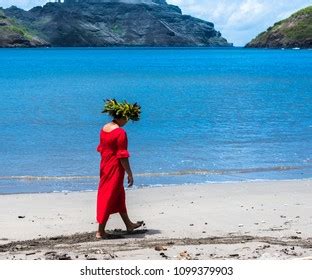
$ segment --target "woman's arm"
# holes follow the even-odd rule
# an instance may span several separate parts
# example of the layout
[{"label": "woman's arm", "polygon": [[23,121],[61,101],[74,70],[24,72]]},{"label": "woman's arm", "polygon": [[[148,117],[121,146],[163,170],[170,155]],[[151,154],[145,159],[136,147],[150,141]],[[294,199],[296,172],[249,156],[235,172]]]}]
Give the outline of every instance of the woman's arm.
[{"label": "woman's arm", "polygon": [[128,187],[131,187],[133,184],[134,183],[133,176],[130,165],[128,158],[119,158],[120,161],[124,169],[128,176]]}]

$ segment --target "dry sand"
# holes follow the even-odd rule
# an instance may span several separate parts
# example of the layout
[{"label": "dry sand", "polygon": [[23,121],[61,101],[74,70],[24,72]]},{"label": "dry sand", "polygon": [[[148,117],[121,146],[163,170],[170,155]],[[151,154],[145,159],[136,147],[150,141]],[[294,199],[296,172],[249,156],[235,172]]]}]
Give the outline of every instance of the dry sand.
[{"label": "dry sand", "polygon": [[115,240],[95,240],[96,223],[95,212],[96,192],[37,194],[0,195],[0,259],[270,259],[309,258],[312,254],[312,180],[292,180],[290,181],[277,181],[209,184],[174,186],[128,190],[127,195],[128,211],[133,220],[145,220],[146,227],[132,235],[126,234],[119,215],[112,215],[106,228],[124,238]]}]

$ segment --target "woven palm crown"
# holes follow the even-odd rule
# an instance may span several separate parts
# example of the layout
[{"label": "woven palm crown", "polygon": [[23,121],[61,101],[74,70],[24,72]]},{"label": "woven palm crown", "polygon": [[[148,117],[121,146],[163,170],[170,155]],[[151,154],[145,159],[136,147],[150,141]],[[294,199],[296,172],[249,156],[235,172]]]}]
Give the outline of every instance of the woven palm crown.
[{"label": "woven palm crown", "polygon": [[106,113],[115,118],[125,118],[128,120],[137,121],[140,119],[141,107],[141,106],[136,103],[132,104],[125,101],[121,102],[118,102],[114,99],[107,99],[106,101],[105,99],[104,109],[101,113]]}]

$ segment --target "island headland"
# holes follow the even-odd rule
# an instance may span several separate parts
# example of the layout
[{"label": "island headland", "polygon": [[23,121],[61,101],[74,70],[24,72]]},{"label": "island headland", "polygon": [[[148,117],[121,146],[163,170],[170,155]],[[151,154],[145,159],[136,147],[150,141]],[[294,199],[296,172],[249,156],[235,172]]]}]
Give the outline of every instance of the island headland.
[{"label": "island headland", "polygon": [[273,26],[269,27],[266,31],[259,34],[259,35],[246,45],[246,47],[253,48],[312,48],[312,6],[300,10],[293,14],[288,18],[275,23]]},{"label": "island headland", "polygon": [[[22,44],[13,37],[10,42],[0,35],[0,46],[5,47],[25,47],[44,46],[48,45],[54,47],[99,47],[122,46],[184,47],[193,46],[216,47],[225,47],[232,46],[214,27],[213,23],[196,18],[189,15],[184,15],[178,6],[167,4],[165,0],[77,0],[65,0],[65,2],[53,3],[48,3],[42,7],[35,7],[28,11],[13,6],[7,9],[0,10],[3,16],[21,26],[25,32],[36,38],[38,44],[26,42]],[[1,18],[0,29],[11,29]]]}]

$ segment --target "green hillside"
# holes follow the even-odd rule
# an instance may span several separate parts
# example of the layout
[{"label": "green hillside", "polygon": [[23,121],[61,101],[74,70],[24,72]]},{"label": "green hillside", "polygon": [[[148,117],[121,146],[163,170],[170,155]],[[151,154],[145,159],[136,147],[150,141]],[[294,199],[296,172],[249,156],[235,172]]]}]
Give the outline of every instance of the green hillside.
[{"label": "green hillside", "polygon": [[277,22],[272,26],[268,28],[265,32],[259,34],[259,35],[246,45],[246,47],[267,48],[292,48],[296,47],[303,48],[312,48],[312,5],[293,14],[288,18],[281,21]]},{"label": "green hillside", "polygon": [[38,38],[33,34],[28,29],[21,25],[17,23],[14,19],[7,17],[2,9],[0,9],[0,47],[31,47],[42,46],[47,45],[46,42]]}]

